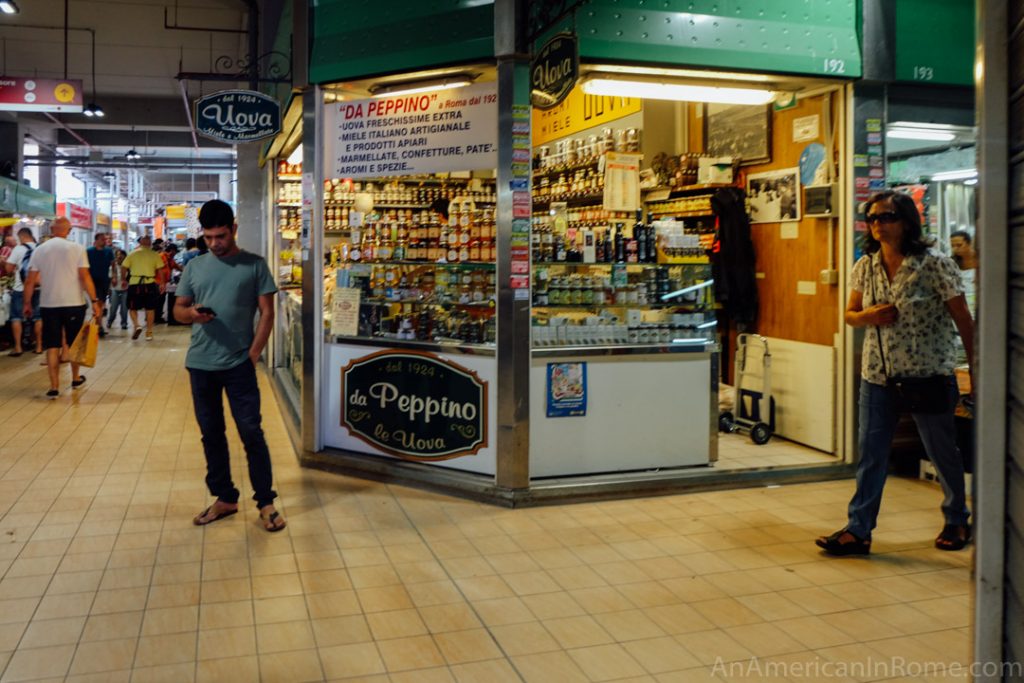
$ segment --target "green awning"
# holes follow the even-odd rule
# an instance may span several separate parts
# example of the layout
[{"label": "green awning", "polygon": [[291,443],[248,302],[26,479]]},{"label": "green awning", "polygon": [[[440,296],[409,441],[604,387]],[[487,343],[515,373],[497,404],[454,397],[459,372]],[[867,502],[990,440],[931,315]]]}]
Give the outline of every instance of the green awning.
[{"label": "green awning", "polygon": [[6,177],[0,177],[0,212],[23,214],[41,218],[54,218],[56,214],[56,197],[52,194],[40,191]]},{"label": "green awning", "polygon": [[895,5],[895,80],[936,84],[972,86],[974,81],[975,33],[975,0],[898,0]]},{"label": "green awning", "polygon": [[389,0],[385,9],[380,2],[342,0],[318,0],[313,10],[314,39],[310,68],[310,82],[327,83],[381,74],[424,69],[452,64],[494,59],[494,26],[493,1],[467,0]]}]

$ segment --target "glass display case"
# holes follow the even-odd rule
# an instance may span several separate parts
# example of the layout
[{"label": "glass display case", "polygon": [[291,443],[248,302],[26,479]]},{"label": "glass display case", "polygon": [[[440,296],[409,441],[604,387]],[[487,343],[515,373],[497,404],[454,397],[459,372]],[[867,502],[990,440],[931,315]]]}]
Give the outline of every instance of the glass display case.
[{"label": "glass display case", "polygon": [[[493,180],[476,178],[456,179],[431,177],[407,178],[364,182],[329,180],[325,182],[325,236],[329,237],[325,268],[325,325],[328,341],[340,342],[349,339],[376,339],[390,344],[394,342],[493,347],[496,341],[495,201]],[[348,300],[345,306],[335,298],[344,295]]]},{"label": "glass display case", "polygon": [[300,402],[302,378],[302,260],[301,247],[302,163],[294,164],[283,160],[278,162],[274,179],[274,202],[275,220],[273,273],[278,287],[273,355],[275,371],[296,415],[300,414]]}]

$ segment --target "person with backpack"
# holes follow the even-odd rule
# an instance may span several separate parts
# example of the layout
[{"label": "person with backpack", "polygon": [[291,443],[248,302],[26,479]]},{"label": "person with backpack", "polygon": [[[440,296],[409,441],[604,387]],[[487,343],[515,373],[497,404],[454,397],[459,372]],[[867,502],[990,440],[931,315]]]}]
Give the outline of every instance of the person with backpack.
[{"label": "person with backpack", "polygon": [[[14,344],[14,349],[9,355],[13,357],[21,356],[23,352],[23,332],[24,284],[28,278],[30,257],[38,245],[30,228],[24,227],[18,231],[19,244],[12,251],[3,265],[7,274],[15,274],[15,279],[11,294],[10,319]],[[36,354],[42,354],[42,323],[39,311],[40,292],[37,288],[33,295],[32,308],[33,339]]]}]

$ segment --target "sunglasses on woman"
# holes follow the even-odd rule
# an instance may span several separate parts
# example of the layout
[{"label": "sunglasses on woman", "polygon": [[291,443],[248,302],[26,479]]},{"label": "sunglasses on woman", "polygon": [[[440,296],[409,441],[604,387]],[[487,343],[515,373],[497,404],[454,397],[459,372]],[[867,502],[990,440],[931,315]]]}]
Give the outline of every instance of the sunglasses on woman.
[{"label": "sunglasses on woman", "polygon": [[896,212],[889,211],[891,212],[880,212],[872,214],[868,214],[866,217],[866,222],[870,223],[875,222],[888,224],[900,220],[900,215]]}]

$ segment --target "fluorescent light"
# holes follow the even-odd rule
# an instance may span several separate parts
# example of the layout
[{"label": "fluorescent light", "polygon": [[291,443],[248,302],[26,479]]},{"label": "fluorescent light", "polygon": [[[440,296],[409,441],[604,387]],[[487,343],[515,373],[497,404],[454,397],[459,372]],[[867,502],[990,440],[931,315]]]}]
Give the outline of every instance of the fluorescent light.
[{"label": "fluorescent light", "polygon": [[976,169],[961,169],[957,170],[937,173],[930,175],[930,181],[940,181],[963,180],[977,177],[978,173]]},{"label": "fluorescent light", "polygon": [[705,288],[713,285],[714,281],[713,279],[709,279],[709,280],[677,290],[661,296],[661,299],[664,301],[674,297],[679,296]]},{"label": "fluorescent light", "polygon": [[934,130],[905,128],[889,128],[886,133],[887,138],[899,139],[918,140],[948,142],[955,139],[955,134],[947,132]]},{"label": "fluorescent light", "polygon": [[15,14],[19,13],[19,9],[16,3],[12,0],[0,0],[0,11],[7,14]]},{"label": "fluorescent light", "polygon": [[718,81],[723,80],[764,83],[773,83],[778,77],[762,74],[757,74],[689,69],[649,67],[611,64],[587,65],[591,74],[605,74],[610,73],[673,78],[674,79],[696,79],[704,81]]},{"label": "fluorescent light", "polygon": [[299,143],[287,159],[287,163],[290,165],[295,165],[301,163],[303,159],[303,146]]},{"label": "fluorescent light", "polygon": [[717,320],[713,320],[697,325],[697,329],[706,329],[718,326],[717,325]]},{"label": "fluorescent light", "polygon": [[976,178],[971,178],[964,181],[963,185],[970,185],[972,186],[977,184],[979,180],[975,177]]},{"label": "fluorescent light", "polygon": [[474,80],[469,76],[458,76],[450,79],[438,79],[398,83],[392,85],[374,86],[371,91],[373,97],[394,96],[427,92],[441,90],[453,89],[470,85]]},{"label": "fluorescent light", "polygon": [[585,81],[581,86],[585,94],[618,97],[626,97],[679,101],[749,105],[764,105],[774,100],[775,94],[772,90],[752,88],[718,87],[714,86],[670,83],[599,77]]}]

